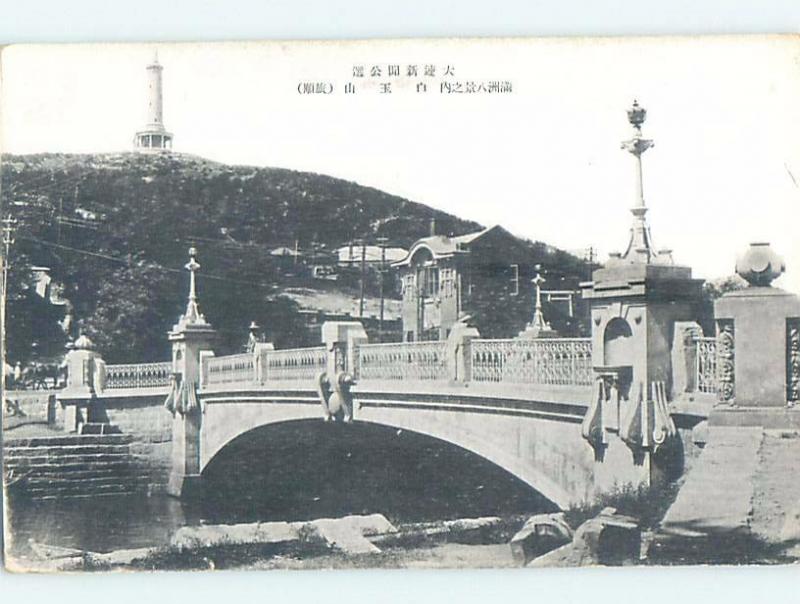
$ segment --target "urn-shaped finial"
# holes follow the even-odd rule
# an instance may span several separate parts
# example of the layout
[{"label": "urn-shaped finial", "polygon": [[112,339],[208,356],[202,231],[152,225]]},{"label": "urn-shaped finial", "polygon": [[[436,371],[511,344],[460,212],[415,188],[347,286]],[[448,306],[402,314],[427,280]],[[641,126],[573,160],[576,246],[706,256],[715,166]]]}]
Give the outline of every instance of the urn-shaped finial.
[{"label": "urn-shaped finial", "polygon": [[769,243],[763,242],[751,243],[747,251],[736,262],[736,273],[752,286],[769,287],[772,281],[785,272],[785,262],[771,247]]},{"label": "urn-shaped finial", "polygon": [[639,129],[644,122],[646,118],[646,112],[645,108],[639,105],[638,100],[634,100],[632,106],[627,110],[628,120],[635,128]]}]

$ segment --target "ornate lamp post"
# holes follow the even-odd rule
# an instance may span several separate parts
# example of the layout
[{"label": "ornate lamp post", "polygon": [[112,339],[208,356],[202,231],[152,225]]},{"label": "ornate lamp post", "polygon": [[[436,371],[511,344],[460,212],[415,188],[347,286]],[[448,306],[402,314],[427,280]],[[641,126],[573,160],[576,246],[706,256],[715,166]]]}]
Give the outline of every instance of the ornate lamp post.
[{"label": "ornate lamp post", "polygon": [[643,193],[642,154],[654,145],[654,141],[643,137],[641,127],[646,118],[646,110],[635,100],[627,112],[628,120],[633,128],[633,135],[631,139],[622,142],[621,148],[632,154],[635,159],[635,202],[631,212],[634,218],[629,245],[622,257],[627,260],[648,263],[656,254],[653,249],[650,232],[645,218],[647,211]]}]

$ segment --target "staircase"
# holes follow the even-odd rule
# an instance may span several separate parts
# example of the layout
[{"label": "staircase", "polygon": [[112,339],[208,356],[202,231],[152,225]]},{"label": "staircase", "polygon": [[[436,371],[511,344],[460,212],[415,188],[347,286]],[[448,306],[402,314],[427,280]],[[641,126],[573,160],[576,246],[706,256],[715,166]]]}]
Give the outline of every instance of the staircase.
[{"label": "staircase", "polygon": [[46,499],[146,493],[150,482],[149,471],[143,458],[132,453],[133,436],[120,434],[84,435],[71,435],[5,439],[3,446],[5,476],[12,482],[21,476],[25,476],[14,488],[13,493],[36,499]]}]

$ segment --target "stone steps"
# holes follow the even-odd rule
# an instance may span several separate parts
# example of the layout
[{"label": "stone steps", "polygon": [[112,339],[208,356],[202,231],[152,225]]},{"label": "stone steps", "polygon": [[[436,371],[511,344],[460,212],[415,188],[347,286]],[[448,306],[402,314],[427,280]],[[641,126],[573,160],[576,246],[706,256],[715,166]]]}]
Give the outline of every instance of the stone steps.
[{"label": "stone steps", "polygon": [[132,453],[136,442],[132,435],[120,434],[103,434],[99,435],[66,435],[10,439],[3,443],[5,470],[13,470],[15,474],[25,475],[21,490],[24,495],[34,499],[46,499],[129,494],[151,491],[154,473],[146,456]]},{"label": "stone steps", "polygon": [[134,440],[133,435],[127,434],[111,434],[107,435],[74,435],[52,436],[42,436],[23,438],[6,438],[4,441],[4,449],[20,447],[57,446],[69,446],[99,444],[105,445],[124,444],[131,444]]},{"label": "stone steps", "polygon": [[130,449],[130,445],[126,444],[118,445],[77,445],[67,446],[63,445],[59,446],[29,446],[21,447],[13,446],[5,448],[4,455],[6,460],[24,457],[38,456],[59,457],[67,455],[87,455],[116,453],[127,454]]}]

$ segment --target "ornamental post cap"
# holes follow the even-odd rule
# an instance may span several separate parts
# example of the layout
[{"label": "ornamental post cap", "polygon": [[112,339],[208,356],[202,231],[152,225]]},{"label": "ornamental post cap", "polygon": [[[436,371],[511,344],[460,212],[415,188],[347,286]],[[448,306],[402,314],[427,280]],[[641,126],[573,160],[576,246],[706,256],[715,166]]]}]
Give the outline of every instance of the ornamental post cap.
[{"label": "ornamental post cap", "polygon": [[639,105],[638,100],[634,99],[632,106],[627,111],[628,120],[635,128],[639,129],[646,119],[647,110]]},{"label": "ornamental post cap", "polygon": [[737,260],[735,268],[737,274],[744,279],[753,287],[769,287],[772,281],[785,272],[786,268],[784,259],[774,251],[768,242],[753,242],[749,247]]},{"label": "ornamental post cap", "polygon": [[89,337],[84,334],[80,334],[73,344],[73,350],[94,350],[95,346],[93,342]]}]

